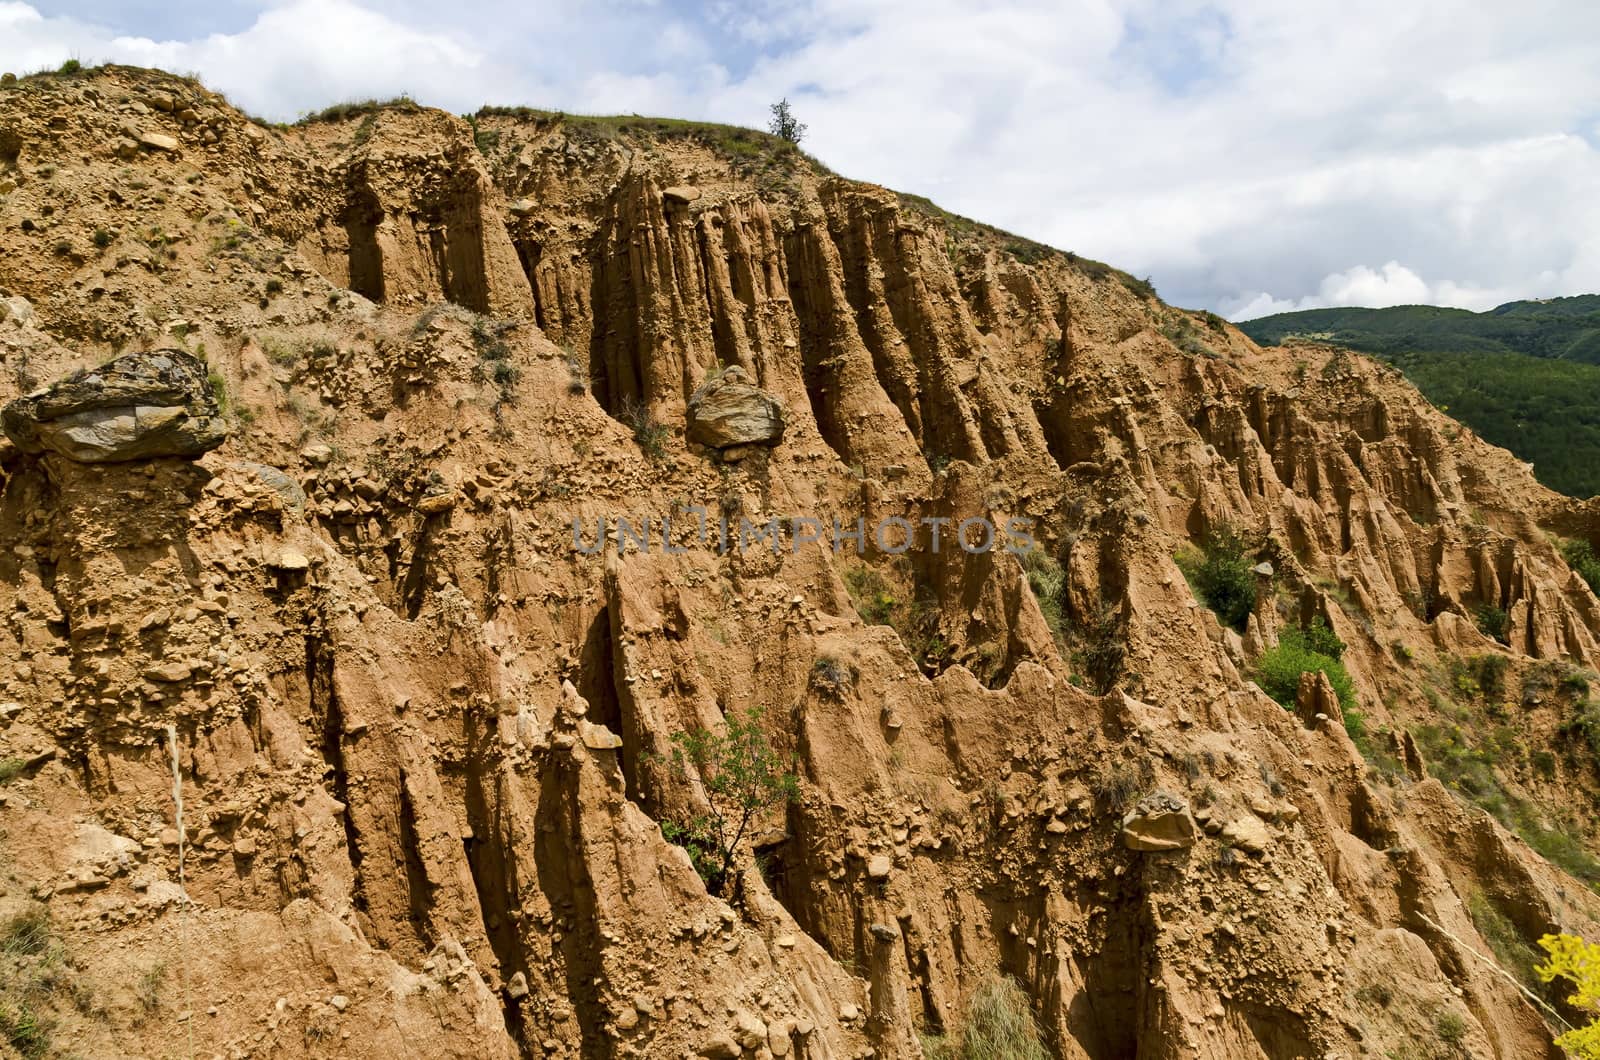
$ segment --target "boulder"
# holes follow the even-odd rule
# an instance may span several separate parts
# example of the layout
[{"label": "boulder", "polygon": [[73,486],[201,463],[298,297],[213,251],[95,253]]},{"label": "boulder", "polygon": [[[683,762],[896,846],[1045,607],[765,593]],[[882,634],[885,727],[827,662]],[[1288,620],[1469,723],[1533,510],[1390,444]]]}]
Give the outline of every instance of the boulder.
[{"label": "boulder", "polygon": [[774,446],[781,440],[784,429],[784,412],[782,404],[774,397],[749,383],[747,373],[735,366],[698,389],[688,402],[688,440],[719,450],[748,445]]},{"label": "boulder", "polygon": [[122,355],[94,369],[79,371],[8,404],[0,415],[5,433],[24,453],[54,452],[80,463],[108,463],[160,457],[196,457],[223,444],[228,432],[209,381],[206,364],[185,351],[168,349]]},{"label": "boulder", "polygon": [[1185,801],[1175,795],[1162,791],[1157,791],[1141,799],[1124,819],[1122,836],[1125,845],[1131,849],[1141,851],[1167,851],[1187,848],[1195,842],[1196,828]]},{"label": "boulder", "polygon": [[1271,842],[1271,835],[1264,823],[1258,817],[1246,815],[1230,822],[1222,830],[1222,837],[1230,844],[1250,854],[1259,855],[1267,850]]},{"label": "boulder", "polygon": [[171,152],[177,152],[181,146],[176,138],[166,134],[146,131],[137,137],[139,144],[147,148]]}]

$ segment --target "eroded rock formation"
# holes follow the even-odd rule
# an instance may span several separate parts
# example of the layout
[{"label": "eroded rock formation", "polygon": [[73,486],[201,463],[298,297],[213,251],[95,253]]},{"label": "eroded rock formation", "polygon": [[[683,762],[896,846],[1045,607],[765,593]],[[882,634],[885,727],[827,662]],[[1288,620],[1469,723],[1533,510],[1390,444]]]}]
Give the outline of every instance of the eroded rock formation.
[{"label": "eroded rock formation", "polygon": [[[1553,1056],[1551,1022],[1502,972],[1544,930],[1600,936],[1600,902],[1583,883],[1597,777],[1583,729],[1600,602],[1562,560],[1556,537],[1600,539],[1594,508],[1550,494],[1521,465],[1431,409],[1391,368],[1320,345],[1261,350],[1219,319],[1164,306],[1130,277],[829,173],[755,133],[509,112],[462,119],[402,105],[284,129],[259,127],[191,81],[113,69],[0,87],[7,223],[0,233],[0,397],[27,411],[0,457],[0,723],[8,909],[43,908],[95,1005],[46,996],[59,1048],[89,1057],[160,1053],[188,1035],[205,1055],[920,1057],[933,1037],[958,1035],[983,984],[1014,978],[1056,1057],[1356,1057],[1437,1044],[1477,1057]],[[704,786],[664,764],[674,734],[751,708],[800,783],[796,802],[757,821],[732,885],[717,896],[660,827],[704,810]],[[92,406],[185,408],[198,441],[86,463],[39,435],[55,414],[28,393],[114,353],[178,346],[196,354],[127,354],[111,364],[184,366],[172,397]],[[1246,541],[1259,592],[1237,629],[1199,602],[1175,558],[1227,527]],[[1352,698],[1313,676],[1282,707],[1252,682],[1264,653],[1317,618],[1343,645]],[[572,526],[629,519],[621,547],[577,548]],[[986,525],[1020,548],[968,552],[955,539]],[[772,530],[745,549],[717,544],[722,522]],[[890,517],[917,531],[904,553],[871,531]],[[139,152],[140,136],[167,136],[178,149]]]}]

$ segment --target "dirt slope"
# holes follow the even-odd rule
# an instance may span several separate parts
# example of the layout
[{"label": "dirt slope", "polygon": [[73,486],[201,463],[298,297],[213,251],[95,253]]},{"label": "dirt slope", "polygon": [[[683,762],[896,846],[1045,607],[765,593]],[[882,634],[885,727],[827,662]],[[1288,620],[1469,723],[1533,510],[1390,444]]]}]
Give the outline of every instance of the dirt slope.
[{"label": "dirt slope", "polygon": [[[1558,1057],[1547,1018],[1502,975],[1545,930],[1600,936],[1600,900],[1585,880],[1597,783],[1586,673],[1600,662],[1600,602],[1560,558],[1557,537],[1600,540],[1599,512],[1540,488],[1523,465],[1435,411],[1390,368],[1322,348],[1262,349],[1219,320],[1165,306],[1129,278],[832,174],[762,136],[676,123],[384,107],[290,128],[260,127],[191,81],[115,67],[0,86],[0,402],[127,352],[182,349],[204,360],[228,439],[204,454],[95,462],[0,442],[0,742],[4,913],[47,912],[53,950],[5,955],[32,976],[0,995],[12,1047],[34,1056],[922,1057],[926,1038],[958,1035],[978,987],[1002,972],[1022,984],[1055,1057]],[[656,823],[694,812],[704,792],[662,762],[672,733],[751,708],[801,778],[798,802],[758,823],[732,903],[712,894]],[[794,546],[799,520],[1032,520],[1034,578],[1011,552]],[[1335,690],[1310,678],[1287,710],[1251,682],[1262,653],[1318,616],[1343,640],[1360,716],[1342,725]],[[1176,559],[1226,527],[1243,535],[1262,590],[1242,632],[1225,628],[1192,591]],[[691,401],[706,383],[756,389],[781,403],[782,436],[715,449],[685,440]],[[720,551],[694,542],[691,509],[780,527],[781,548]],[[655,545],[575,549],[573,527],[653,517]],[[22,1007],[49,1026],[33,1039],[13,1033]],[[184,810],[179,832],[169,726]]]}]

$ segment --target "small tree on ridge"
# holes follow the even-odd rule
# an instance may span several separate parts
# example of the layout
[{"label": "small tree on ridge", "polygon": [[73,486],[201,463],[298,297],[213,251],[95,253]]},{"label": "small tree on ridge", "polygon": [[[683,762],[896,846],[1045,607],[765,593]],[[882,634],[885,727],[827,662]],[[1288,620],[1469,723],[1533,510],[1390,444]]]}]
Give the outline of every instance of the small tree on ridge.
[{"label": "small tree on ridge", "polygon": [[795,119],[786,97],[770,106],[772,117],[769,123],[769,133],[790,143],[798,145],[806,133],[807,126]]}]

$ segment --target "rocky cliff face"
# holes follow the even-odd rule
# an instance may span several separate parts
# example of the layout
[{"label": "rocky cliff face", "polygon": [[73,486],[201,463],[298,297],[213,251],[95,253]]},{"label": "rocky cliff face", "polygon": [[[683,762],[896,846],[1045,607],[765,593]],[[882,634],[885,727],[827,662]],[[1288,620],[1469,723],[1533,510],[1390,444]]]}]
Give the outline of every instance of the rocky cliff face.
[{"label": "rocky cliff face", "polygon": [[[1600,604],[1560,558],[1558,537],[1600,540],[1600,520],[1429,406],[1389,368],[1325,347],[1262,349],[1219,320],[1165,306],[1129,277],[834,175],[763,137],[713,127],[382,107],[290,128],[261,128],[190,81],[112,68],[0,87],[0,393],[12,442],[0,451],[0,715],[7,915],[47,915],[60,966],[1,997],[49,1023],[50,1047],[80,1055],[920,1057],[958,1039],[986,983],[1017,982],[1054,1057],[1553,1056],[1551,1012],[1524,991],[1530,941],[1548,930],[1600,935],[1590,849],[1600,724],[1587,699]],[[672,735],[751,709],[800,782],[797,801],[758,820],[722,897],[660,829],[705,805],[700,778],[667,767]],[[1318,618],[1344,643],[1352,700],[1312,672],[1286,709],[1254,684],[1264,654]],[[1256,605],[1234,630],[1197,599],[1176,558],[1232,531],[1256,570]],[[949,539],[965,519],[1026,529],[1035,550],[967,553]],[[708,524],[777,521],[778,549],[696,541],[697,507]],[[160,400],[83,389],[115,354],[113,381],[185,367]],[[652,519],[651,538],[593,547],[599,523]],[[49,443],[65,414],[102,425],[93,447]],[[918,528],[909,551],[871,531],[887,518]],[[179,415],[184,446],[141,444]],[[824,547],[862,518],[866,546]]]}]

